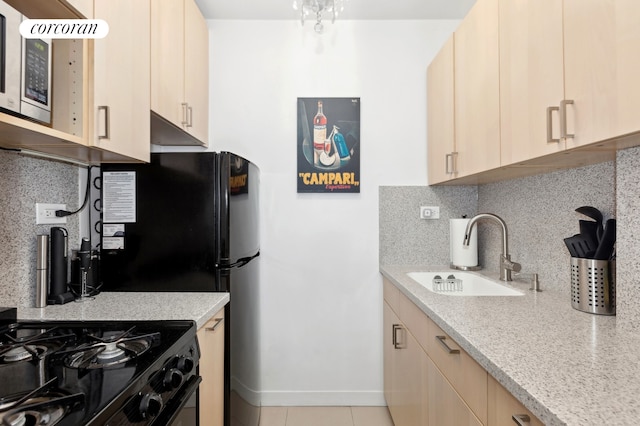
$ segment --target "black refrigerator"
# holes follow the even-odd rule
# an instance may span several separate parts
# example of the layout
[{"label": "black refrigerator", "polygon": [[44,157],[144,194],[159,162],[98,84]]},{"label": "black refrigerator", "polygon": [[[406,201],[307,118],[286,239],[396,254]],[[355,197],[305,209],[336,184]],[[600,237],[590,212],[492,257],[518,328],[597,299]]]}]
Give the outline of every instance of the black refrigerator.
[{"label": "black refrigerator", "polygon": [[229,425],[232,418],[254,418],[258,422],[260,413],[259,332],[259,191],[260,173],[257,166],[240,156],[227,152],[199,152],[195,153],[152,153],[149,164],[105,164],[101,165],[102,211],[100,266],[101,291],[162,292],[230,292],[230,303],[226,306],[225,379],[225,424]]}]

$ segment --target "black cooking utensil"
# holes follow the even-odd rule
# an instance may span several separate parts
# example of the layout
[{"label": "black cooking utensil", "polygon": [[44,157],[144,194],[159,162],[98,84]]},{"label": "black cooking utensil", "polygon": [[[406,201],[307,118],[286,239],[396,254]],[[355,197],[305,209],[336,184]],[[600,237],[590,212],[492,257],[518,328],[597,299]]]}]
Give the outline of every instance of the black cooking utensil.
[{"label": "black cooking utensil", "polygon": [[594,207],[590,206],[580,206],[575,211],[595,220],[598,226],[596,234],[597,238],[598,243],[602,237],[603,231],[603,215],[601,211]]},{"label": "black cooking utensil", "polygon": [[588,220],[579,220],[579,224],[580,234],[590,239],[596,246],[594,249],[594,253],[599,241],[598,234],[598,228],[599,226],[597,222]]},{"label": "black cooking utensil", "polygon": [[581,234],[577,234],[575,235],[564,239],[565,244],[567,247],[572,257],[583,258],[591,258],[596,251],[597,244],[590,237]]},{"label": "black cooking utensil", "polygon": [[608,219],[606,222],[602,238],[598,246],[593,259],[600,260],[609,260],[613,254],[616,237],[616,219]]}]

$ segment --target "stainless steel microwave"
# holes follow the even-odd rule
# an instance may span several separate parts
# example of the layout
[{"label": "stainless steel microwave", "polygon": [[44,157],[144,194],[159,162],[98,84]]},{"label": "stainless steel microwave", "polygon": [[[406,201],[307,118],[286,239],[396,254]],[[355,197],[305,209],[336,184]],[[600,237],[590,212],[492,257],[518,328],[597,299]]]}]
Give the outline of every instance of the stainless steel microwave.
[{"label": "stainless steel microwave", "polygon": [[47,123],[51,123],[51,104],[52,56],[51,39],[26,39],[20,36],[19,26],[24,18],[20,13],[0,0],[0,109],[8,113]]}]

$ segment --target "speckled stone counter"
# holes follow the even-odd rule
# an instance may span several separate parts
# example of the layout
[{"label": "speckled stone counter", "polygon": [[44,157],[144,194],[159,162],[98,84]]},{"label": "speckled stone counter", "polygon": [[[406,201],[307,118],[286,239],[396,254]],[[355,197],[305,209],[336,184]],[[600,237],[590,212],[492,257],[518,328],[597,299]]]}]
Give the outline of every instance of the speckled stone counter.
[{"label": "speckled stone counter", "polygon": [[83,302],[71,302],[64,305],[51,305],[44,308],[18,308],[18,318],[22,320],[44,320],[48,321],[57,320],[195,320],[199,329],[212,317],[230,301],[229,293],[181,293],[173,292],[169,293],[155,292],[146,293],[126,292],[105,292],[97,295],[95,299]]},{"label": "speckled stone counter", "polygon": [[380,272],[418,306],[482,366],[546,425],[637,425],[640,417],[640,335],[616,326],[616,316],[591,315],[571,308],[570,295],[554,291],[530,292],[528,283],[514,282],[512,286],[522,291],[525,296],[505,297],[453,297],[431,292],[407,276],[406,271],[448,271],[449,267],[428,267],[381,265]]}]

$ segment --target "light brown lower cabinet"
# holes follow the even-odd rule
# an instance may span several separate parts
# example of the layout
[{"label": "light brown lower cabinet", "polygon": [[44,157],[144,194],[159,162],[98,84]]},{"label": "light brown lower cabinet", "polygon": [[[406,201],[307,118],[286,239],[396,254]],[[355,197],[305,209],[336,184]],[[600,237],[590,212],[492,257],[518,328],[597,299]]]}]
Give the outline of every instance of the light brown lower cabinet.
[{"label": "light brown lower cabinet", "polygon": [[389,305],[384,303],[385,338],[385,396],[391,414],[396,425],[421,426],[425,424],[423,420],[423,397],[426,387],[425,379],[419,369],[422,364],[421,358],[425,356],[417,342],[402,324]]},{"label": "light brown lower cabinet", "polygon": [[428,423],[421,423],[424,425],[445,425],[468,426],[481,426],[482,424],[460,396],[427,355],[424,360],[426,364],[428,383],[428,396],[426,399],[428,406]]},{"label": "light brown lower cabinet", "polygon": [[532,426],[544,426],[544,424],[539,420],[528,410],[509,392],[494,379],[490,378],[488,385],[489,403],[489,424],[493,426],[513,426],[518,424]]},{"label": "light brown lower cabinet", "polygon": [[498,383],[449,336],[397,288],[384,278],[383,326],[384,394],[395,426],[513,426],[518,424],[536,426],[543,424]]},{"label": "light brown lower cabinet", "polygon": [[200,424],[211,426],[222,426],[224,421],[224,327],[225,315],[223,308],[216,314],[202,327],[198,330],[197,335],[201,354],[199,365],[199,370],[202,381],[199,388],[199,414]]}]

